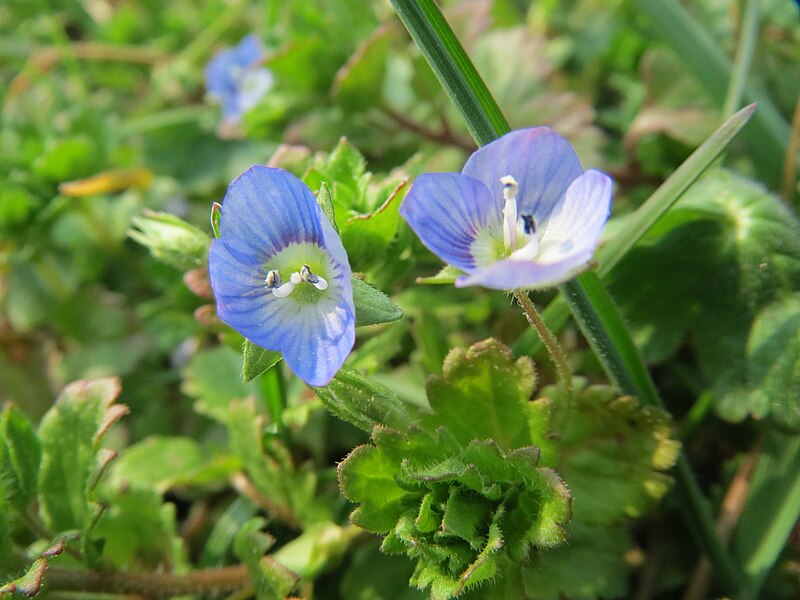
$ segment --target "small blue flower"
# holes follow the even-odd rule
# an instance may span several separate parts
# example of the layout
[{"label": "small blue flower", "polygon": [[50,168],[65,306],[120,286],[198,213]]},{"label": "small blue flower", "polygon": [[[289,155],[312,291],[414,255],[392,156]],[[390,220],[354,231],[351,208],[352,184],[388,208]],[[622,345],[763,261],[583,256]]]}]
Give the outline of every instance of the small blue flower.
[{"label": "small blue flower", "polygon": [[257,37],[252,34],[244,38],[236,47],[222,50],[215,55],[206,67],[205,73],[206,87],[210,96],[221,103],[225,121],[237,123],[243,114],[255,106],[273,86],[273,77],[270,71],[260,66],[264,56],[264,52]]},{"label": "small blue flower", "polygon": [[213,242],[209,256],[209,269],[219,317],[258,346],[281,352],[288,366],[306,383],[317,386],[326,385],[338,371],[353,347],[355,320],[350,264],[340,238],[320,209],[311,190],[293,175],[281,169],[254,165],[231,183],[223,200],[219,227],[220,237]]},{"label": "small blue flower", "polygon": [[545,126],[513,131],[476,151],[467,161],[461,173],[439,173],[422,175],[416,180],[400,208],[401,214],[426,246],[443,260],[465,272],[454,282],[457,287],[476,285],[505,290],[521,288],[535,289],[556,286],[587,268],[610,210],[612,180],[597,170],[584,171],[573,149],[563,137]]}]

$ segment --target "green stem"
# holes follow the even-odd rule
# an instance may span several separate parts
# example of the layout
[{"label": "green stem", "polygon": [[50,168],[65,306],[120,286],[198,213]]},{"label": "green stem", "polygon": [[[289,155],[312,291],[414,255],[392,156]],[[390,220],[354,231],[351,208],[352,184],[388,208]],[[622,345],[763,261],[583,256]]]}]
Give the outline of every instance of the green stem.
[{"label": "green stem", "polygon": [[568,359],[557,339],[548,328],[526,291],[517,289],[514,293],[518,303],[530,324],[536,332],[547,350],[555,366],[562,387],[568,398],[572,396],[572,374]]},{"label": "green stem", "polygon": [[760,19],[759,12],[759,7],[761,0],[747,0],[741,26],[741,31],[736,55],[723,107],[723,118],[727,118],[735,112],[741,105],[758,37]]},{"label": "green stem", "polygon": [[[510,130],[508,123],[433,0],[391,0],[393,7],[433,69],[443,87],[460,112],[476,142],[482,146]],[[648,372],[642,362],[618,311],[611,301],[607,291],[594,273],[587,273],[560,288],[563,294],[584,298],[585,302],[569,304],[573,314],[584,333],[593,332],[593,347],[608,374],[624,392],[638,396],[644,404],[662,405]],[[716,533],[711,513],[685,458],[680,457],[676,471],[678,492],[689,524],[697,534],[699,544],[706,552],[722,582],[733,592],[738,592],[742,583],[739,571]],[[613,335],[604,330],[604,320],[615,323]],[[588,283],[592,284],[588,290],[583,287]],[[599,309],[594,303],[603,304]]]}]

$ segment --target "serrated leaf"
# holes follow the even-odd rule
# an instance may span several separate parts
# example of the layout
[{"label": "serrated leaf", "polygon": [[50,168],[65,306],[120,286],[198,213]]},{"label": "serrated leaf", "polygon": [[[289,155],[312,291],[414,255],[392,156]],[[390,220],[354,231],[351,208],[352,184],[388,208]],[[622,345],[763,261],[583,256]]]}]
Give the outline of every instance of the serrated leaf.
[{"label": "serrated leaf", "polygon": [[115,378],[81,381],[68,385],[42,420],[39,429],[42,451],[42,460],[39,479],[39,500],[44,520],[50,530],[56,532],[74,529],[82,530],[91,524],[95,516],[95,511],[89,499],[89,491],[96,468],[96,457],[100,449],[98,434],[108,428],[107,415],[111,412],[118,417],[122,414],[113,408],[113,404],[120,391],[119,381]]},{"label": "serrated leaf", "polygon": [[5,485],[6,499],[20,510],[25,510],[37,494],[39,469],[41,458],[41,451],[39,439],[32,425],[22,413],[13,405],[9,403],[4,407],[0,421],[0,477]]},{"label": "serrated leaf", "polygon": [[428,399],[434,412],[422,421],[430,428],[444,426],[464,445],[475,439],[479,440],[492,439],[504,448],[510,449],[531,444],[525,414],[526,406],[535,386],[536,379],[533,365],[529,358],[524,357],[514,360],[511,350],[496,340],[490,339],[472,346],[467,350],[453,349],[445,360],[442,377],[432,377],[427,384]]},{"label": "serrated leaf", "polygon": [[404,502],[408,492],[396,484],[394,477],[397,465],[379,449],[371,446],[358,446],[338,466],[339,481],[343,494],[352,501],[363,503],[351,514],[351,522],[375,533],[385,533],[392,529],[405,509]]},{"label": "serrated leaf", "polygon": [[263,348],[253,343],[249,340],[245,339],[242,352],[242,378],[244,382],[250,382],[277,364],[282,358],[281,353]]},{"label": "serrated leaf", "polygon": [[613,388],[602,386],[585,386],[585,382],[578,381],[572,399],[566,398],[561,390],[554,386],[547,386],[530,406],[529,420],[533,441],[541,450],[541,462],[556,469],[573,494],[575,518],[589,524],[612,524],[624,518],[641,516],[670,489],[671,479],[666,472],[674,463],[679,451],[679,443],[671,437],[671,420],[669,414],[658,408],[640,405],[633,397],[618,397]]},{"label": "serrated leaf", "polygon": [[560,600],[564,598],[579,600],[594,600],[598,598],[615,598],[624,597],[628,587],[629,569],[624,556],[630,550],[632,543],[626,526],[592,526],[574,520],[566,526],[570,542],[557,548],[543,550],[533,565],[523,565],[522,572],[526,591],[528,596],[543,600]]},{"label": "serrated leaf", "polygon": [[299,580],[297,576],[265,554],[274,544],[275,540],[272,536],[261,531],[267,523],[262,517],[255,517],[245,522],[237,534],[234,543],[234,551],[236,555],[247,567],[255,589],[257,600],[278,600],[286,597],[297,584]]},{"label": "serrated leaf", "polygon": [[358,372],[343,368],[326,387],[313,388],[326,407],[338,417],[369,433],[378,424],[392,428],[403,429],[413,421],[412,416],[404,403],[389,388],[361,376]]},{"label": "serrated leaf", "polygon": [[357,327],[391,322],[398,320],[403,317],[403,312],[387,295],[354,276],[352,282]]}]

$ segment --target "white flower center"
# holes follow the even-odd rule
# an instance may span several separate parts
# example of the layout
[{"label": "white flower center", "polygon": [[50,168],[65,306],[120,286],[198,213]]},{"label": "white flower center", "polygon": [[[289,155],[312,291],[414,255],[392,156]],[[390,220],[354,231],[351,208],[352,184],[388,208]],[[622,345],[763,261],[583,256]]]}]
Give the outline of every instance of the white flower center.
[{"label": "white flower center", "polygon": [[308,265],[303,265],[300,271],[292,272],[288,281],[284,283],[278,271],[274,269],[268,272],[265,282],[265,286],[270,289],[275,297],[284,298],[288,296],[294,291],[295,287],[307,282],[321,292],[328,288],[328,284],[327,280],[320,276],[313,273]]}]

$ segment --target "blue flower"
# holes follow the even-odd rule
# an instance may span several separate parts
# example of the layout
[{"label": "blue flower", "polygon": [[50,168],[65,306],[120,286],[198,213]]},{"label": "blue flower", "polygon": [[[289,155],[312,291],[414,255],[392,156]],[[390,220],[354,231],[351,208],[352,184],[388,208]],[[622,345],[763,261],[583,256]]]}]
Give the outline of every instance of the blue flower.
[{"label": "blue flower", "polygon": [[340,238],[320,209],[311,190],[295,176],[281,169],[254,165],[231,183],[223,200],[220,222],[220,237],[213,242],[209,256],[209,270],[219,318],[257,345],[281,353],[291,370],[309,385],[326,386],[337,372],[353,347],[355,320],[350,264]]},{"label": "blue flower", "polygon": [[401,214],[426,246],[439,257],[465,272],[454,282],[457,287],[476,285],[505,290],[523,288],[534,289],[554,286],[567,280],[587,267],[610,211],[612,180],[597,170],[584,171],[573,149],[563,137],[545,126],[513,131],[476,151],[467,161],[460,174],[446,173],[426,174],[417,178],[400,208]]},{"label": "blue flower", "polygon": [[205,71],[206,87],[210,96],[221,103],[225,121],[237,123],[243,114],[255,106],[273,86],[273,77],[270,71],[260,66],[265,54],[256,35],[252,34],[243,39],[236,47],[225,49],[217,53],[208,64]]}]

